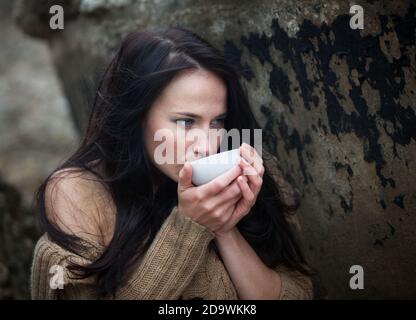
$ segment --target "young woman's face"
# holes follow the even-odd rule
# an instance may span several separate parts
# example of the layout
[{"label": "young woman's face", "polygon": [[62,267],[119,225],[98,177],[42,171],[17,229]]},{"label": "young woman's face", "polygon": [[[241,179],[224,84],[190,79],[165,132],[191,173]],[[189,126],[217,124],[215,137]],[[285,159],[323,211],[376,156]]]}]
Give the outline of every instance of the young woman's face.
[{"label": "young woman's face", "polygon": [[[184,71],[177,75],[165,88],[149,110],[144,122],[146,148],[149,156],[156,167],[164,174],[173,180],[178,181],[179,172],[185,161],[192,161],[216,153],[219,148],[224,126],[224,121],[227,109],[226,104],[227,92],[226,87],[222,80],[211,72],[201,69]],[[162,156],[174,160],[160,164],[155,159],[160,157],[160,150],[165,150]],[[211,133],[219,133],[216,137]]]}]

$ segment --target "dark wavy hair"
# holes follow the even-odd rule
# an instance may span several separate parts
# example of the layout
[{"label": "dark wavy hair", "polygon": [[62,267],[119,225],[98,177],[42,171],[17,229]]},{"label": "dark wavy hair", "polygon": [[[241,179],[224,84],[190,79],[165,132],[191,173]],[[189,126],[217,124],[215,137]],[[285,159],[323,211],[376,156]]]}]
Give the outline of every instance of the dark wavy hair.
[{"label": "dark wavy hair", "polygon": [[[214,73],[223,80],[227,89],[227,117],[224,124],[226,131],[236,127],[242,134],[242,129],[260,129],[249,105],[247,95],[240,82],[241,70],[237,69],[222,53],[195,33],[180,27],[174,27],[159,31],[134,31],[124,39],[99,81],[85,133],[78,149],[46,178],[37,191],[36,198],[39,209],[41,226],[52,240],[66,249],[76,253],[82,244],[82,238],[64,232],[47,218],[45,206],[45,188],[53,173],[65,168],[91,172],[108,189],[116,208],[114,235],[103,253],[89,265],[73,266],[81,277],[97,276],[97,293],[101,296],[114,293],[126,280],[129,271],[150,246],[162,224],[177,203],[177,183],[160,173],[153,165],[145,149],[142,121],[152,104],[173,77],[183,70],[202,68]],[[238,223],[237,228],[266,265],[272,267],[282,264],[306,274],[310,271],[284,214],[297,210],[299,201],[285,201],[281,190],[266,166],[261,190],[251,212]],[[96,159],[105,164],[105,177],[95,169]],[[157,176],[158,186],[155,192],[151,187]],[[212,241],[210,247],[216,249]]]}]

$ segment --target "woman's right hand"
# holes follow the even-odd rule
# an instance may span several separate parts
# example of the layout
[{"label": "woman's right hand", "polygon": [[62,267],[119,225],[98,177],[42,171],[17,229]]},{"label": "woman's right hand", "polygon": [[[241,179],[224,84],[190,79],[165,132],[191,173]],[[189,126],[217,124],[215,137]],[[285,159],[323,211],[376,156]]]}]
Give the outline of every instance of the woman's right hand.
[{"label": "woman's right hand", "polygon": [[[229,170],[206,184],[199,186],[192,185],[192,167],[187,161],[179,172],[178,187],[178,208],[179,212],[190,218],[194,221],[208,228],[213,232],[221,228],[222,225],[227,222],[233,212],[234,206],[242,196],[240,188],[236,179],[243,173],[241,167],[237,164]],[[244,180],[247,177],[243,176]]]}]

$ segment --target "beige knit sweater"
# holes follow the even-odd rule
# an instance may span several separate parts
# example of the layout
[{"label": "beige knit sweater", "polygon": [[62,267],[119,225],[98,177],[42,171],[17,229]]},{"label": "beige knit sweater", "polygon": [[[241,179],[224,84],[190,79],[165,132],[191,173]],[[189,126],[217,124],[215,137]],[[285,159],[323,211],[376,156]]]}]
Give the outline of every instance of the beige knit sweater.
[{"label": "beige knit sweater", "polygon": [[[236,290],[222,261],[213,248],[212,244],[215,234],[205,227],[179,212],[175,206],[157,234],[146,254],[141,258],[126,284],[117,291],[115,299],[191,299],[195,298],[210,299],[239,299]],[[31,274],[31,293],[32,299],[97,299],[95,291],[95,278],[76,279],[66,267],[69,261],[74,261],[78,263],[88,263],[100,255],[104,248],[100,244],[84,241],[84,245],[88,248],[81,256],[67,251],[49,239],[46,233],[37,242],[34,252]],[[278,266],[274,270],[279,273],[282,285],[281,294],[275,299],[312,299],[312,284],[310,278],[283,266]],[[63,289],[58,288],[54,289],[52,284],[56,280],[57,270],[54,266],[58,266],[63,282]]]}]

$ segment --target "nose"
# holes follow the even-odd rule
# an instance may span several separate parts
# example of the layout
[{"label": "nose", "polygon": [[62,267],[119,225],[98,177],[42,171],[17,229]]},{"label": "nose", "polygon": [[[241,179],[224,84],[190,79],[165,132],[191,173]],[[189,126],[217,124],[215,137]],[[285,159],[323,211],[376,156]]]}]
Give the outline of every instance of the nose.
[{"label": "nose", "polygon": [[211,153],[211,145],[212,141],[210,141],[209,133],[209,129],[204,130],[200,129],[199,128],[198,133],[194,138],[192,145],[192,155],[194,159],[199,159],[210,155]]},{"label": "nose", "polygon": [[205,138],[202,138],[198,136],[197,141],[193,146],[193,149],[194,157],[198,159],[201,158],[205,157],[210,155],[209,140],[206,136],[205,134],[204,137]]}]

